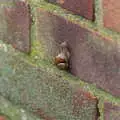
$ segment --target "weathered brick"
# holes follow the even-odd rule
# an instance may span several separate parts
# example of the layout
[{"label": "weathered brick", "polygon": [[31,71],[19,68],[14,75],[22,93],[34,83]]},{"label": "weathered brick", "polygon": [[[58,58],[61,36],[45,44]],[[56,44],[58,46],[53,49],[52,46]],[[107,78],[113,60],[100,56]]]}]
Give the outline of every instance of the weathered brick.
[{"label": "weathered brick", "polygon": [[120,120],[120,106],[116,105],[111,104],[113,103],[105,102],[104,105],[104,120]]},{"label": "weathered brick", "polygon": [[80,15],[88,19],[93,20],[94,20],[94,0],[49,0],[49,2],[56,3],[63,7],[64,8],[68,10],[73,12],[74,13],[78,15]]},{"label": "weathered brick", "polygon": [[58,51],[58,47],[56,47],[56,44],[58,44],[64,41],[68,41],[68,47],[70,50],[71,56],[70,61],[70,65],[69,63],[71,73],[79,77],[83,80],[92,83],[96,84],[99,87],[116,96],[120,96],[120,79],[119,81],[120,75],[120,58],[119,51],[120,45],[119,41],[113,41],[109,38],[105,38],[98,34],[99,33],[92,32],[76,24],[56,15],[54,15],[48,12],[41,9],[36,10],[37,16],[37,40],[39,40],[41,44],[42,43],[44,47],[44,52],[48,55],[44,56],[47,58],[52,56],[53,58],[56,54],[56,51]]},{"label": "weathered brick", "polygon": [[45,120],[56,120],[56,118],[54,117],[52,117],[46,114],[42,109],[39,108],[35,110],[34,114],[41,116],[41,118],[43,118]]},{"label": "weathered brick", "polygon": [[27,119],[28,120],[42,120],[44,119],[39,118],[27,111],[18,106],[14,105],[14,102],[13,104],[9,101],[3,97],[1,95],[0,97],[0,120],[23,120]]},{"label": "weathered brick", "polygon": [[113,1],[115,0],[103,0],[103,8],[104,8],[103,12],[104,18],[103,16],[104,20],[104,26],[110,29],[114,30],[118,32],[120,32],[120,1],[119,0]]},{"label": "weathered brick", "polygon": [[[74,92],[73,97],[73,101],[72,99],[73,103],[72,101],[73,107],[73,115],[77,116],[81,116],[83,111],[86,112],[87,110],[88,114],[93,114],[92,118],[93,116],[92,120],[96,120],[98,116],[96,115],[98,114],[97,107],[97,98],[93,96],[88,92],[86,92],[81,89],[78,89]],[[94,104],[96,103],[96,109],[93,110],[95,111],[92,111],[88,110],[92,108],[92,106],[89,106],[90,104],[93,105],[93,109],[94,108]],[[82,108],[84,109],[81,109]]]},{"label": "weathered brick", "polygon": [[[42,117],[47,120],[84,120],[96,120],[95,118],[97,114],[97,99],[95,99],[91,93],[89,93],[81,88],[80,88],[78,84],[77,86],[71,83],[61,76],[61,78],[56,72],[55,74],[51,73],[50,72],[48,67],[48,70],[34,66],[34,65],[29,64],[23,60],[22,55],[20,57],[20,54],[10,47],[9,48],[7,45],[3,45],[6,46],[7,52],[1,47],[0,50],[0,66],[1,64],[0,71],[0,94],[4,96],[4,97],[8,97],[9,95],[9,100],[10,100],[15,104],[16,104],[22,105],[30,111],[36,113]],[[79,104],[79,110],[78,109],[76,105],[77,104]],[[80,105],[81,103],[82,107]],[[78,90],[81,89],[83,90]]]},{"label": "weathered brick", "polygon": [[6,3],[4,0],[4,5],[2,1],[0,4],[0,15],[2,18],[0,25],[0,39],[9,43],[13,45],[13,47],[20,50],[20,51],[29,52],[30,50],[30,12],[29,7],[27,3],[19,0],[15,1],[11,0],[10,1],[6,1]]},{"label": "weathered brick", "polygon": [[5,116],[0,116],[0,120],[7,120]]}]

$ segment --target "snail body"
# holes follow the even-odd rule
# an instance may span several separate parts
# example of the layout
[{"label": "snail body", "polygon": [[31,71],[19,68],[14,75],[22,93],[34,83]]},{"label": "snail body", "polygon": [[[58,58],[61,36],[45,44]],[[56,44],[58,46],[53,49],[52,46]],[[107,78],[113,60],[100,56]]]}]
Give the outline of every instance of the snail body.
[{"label": "snail body", "polygon": [[62,70],[67,70],[68,68],[68,63],[60,63],[56,65],[58,66],[57,67]]}]

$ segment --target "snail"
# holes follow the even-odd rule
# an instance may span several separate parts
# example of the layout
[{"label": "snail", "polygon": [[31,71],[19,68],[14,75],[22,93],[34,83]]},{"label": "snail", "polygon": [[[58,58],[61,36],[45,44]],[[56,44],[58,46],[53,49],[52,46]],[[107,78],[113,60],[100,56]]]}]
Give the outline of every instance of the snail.
[{"label": "snail", "polygon": [[60,69],[63,70],[67,70],[69,66],[68,61],[69,63],[70,54],[68,49],[67,44],[68,43],[64,42],[60,44],[61,51],[60,52],[55,58],[55,62],[54,60],[56,66]]}]

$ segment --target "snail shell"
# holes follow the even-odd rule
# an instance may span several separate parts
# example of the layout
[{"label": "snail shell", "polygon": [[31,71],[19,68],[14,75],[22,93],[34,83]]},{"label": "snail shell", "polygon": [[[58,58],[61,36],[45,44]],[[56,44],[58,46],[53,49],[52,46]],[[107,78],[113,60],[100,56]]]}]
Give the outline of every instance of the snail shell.
[{"label": "snail shell", "polygon": [[67,63],[67,58],[65,54],[63,53],[58,54],[55,58],[55,64],[63,63]]},{"label": "snail shell", "polygon": [[68,51],[67,43],[65,42],[63,42],[60,44],[61,52],[56,56],[54,61],[56,66],[60,69],[64,70],[68,69],[68,64],[70,56],[69,49]]}]

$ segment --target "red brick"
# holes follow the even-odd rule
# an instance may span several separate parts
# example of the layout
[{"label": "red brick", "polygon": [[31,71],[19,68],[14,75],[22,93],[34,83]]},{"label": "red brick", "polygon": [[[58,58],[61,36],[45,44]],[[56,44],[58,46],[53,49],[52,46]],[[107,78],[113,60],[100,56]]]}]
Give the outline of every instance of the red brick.
[{"label": "red brick", "polygon": [[118,32],[120,32],[120,0],[103,0],[103,5],[104,11],[103,12],[104,18],[103,16],[104,20],[104,26],[110,29],[114,30]]},{"label": "red brick", "polygon": [[49,2],[56,3],[57,3],[62,7],[68,10],[73,12],[75,14],[80,15],[88,19],[93,20],[94,20],[94,0],[49,0]]},{"label": "red brick", "polygon": [[[94,101],[94,97],[87,92],[83,90],[79,85],[75,85],[66,79],[70,79],[69,78],[64,76],[62,77],[57,71],[53,71],[54,73],[50,72],[49,69],[51,68],[46,69],[39,66],[38,67],[26,62],[26,59],[25,61],[20,59],[21,56],[16,55],[16,52],[10,49],[9,49],[7,53],[5,52],[0,52],[0,57],[5,59],[0,59],[0,63],[4,64],[0,68],[0,73],[4,75],[4,79],[9,79],[8,81],[2,80],[0,80],[0,93],[6,97],[7,97],[9,93],[9,100],[15,102],[16,106],[18,104],[24,105],[25,108],[29,109],[30,112],[32,112],[36,113],[42,117],[47,120],[93,120],[94,117],[95,119],[96,113],[96,106],[97,100],[95,99]],[[84,100],[83,105],[80,109],[81,114],[79,116],[75,114],[74,115],[72,114],[74,109],[76,109],[73,104],[76,98],[78,99],[78,102]],[[16,72],[12,72],[15,66],[16,66]],[[82,90],[77,89],[81,88]],[[7,70],[7,72],[3,71]],[[37,43],[39,42],[38,40]]]},{"label": "red brick", "polygon": [[37,111],[36,109],[34,113],[38,115],[45,120],[55,120],[57,119],[47,115],[42,109],[38,108]]},{"label": "red brick", "polygon": [[[72,93],[72,96],[68,96],[71,98],[72,109],[71,116],[73,115],[74,116],[77,118],[84,118],[86,120],[97,120],[98,116],[99,118],[98,114],[98,110],[97,107],[98,101],[96,97],[95,97],[90,93],[83,90],[79,88],[75,89],[77,88],[71,90],[75,92]],[[43,109],[39,108],[37,109],[36,110],[35,108],[34,113],[38,115],[42,118],[46,120],[57,120],[57,118],[49,116],[47,115],[49,114],[45,113]],[[59,89],[63,89],[59,87],[58,92],[59,95],[59,90],[62,91]],[[35,106],[34,105],[32,109],[34,109]],[[86,110],[87,112],[88,115],[86,115]],[[66,87],[65,90],[67,89]],[[67,102],[66,104],[68,104]],[[54,87],[53,88],[54,90]]]},{"label": "red brick", "polygon": [[0,116],[0,120],[7,120],[5,116]]},{"label": "red brick", "polygon": [[111,104],[113,103],[105,102],[104,105],[104,120],[120,120],[120,106],[116,105]]},{"label": "red brick", "polygon": [[91,111],[88,110],[90,109],[96,105],[96,109],[95,109],[92,111],[92,117],[91,115],[92,119],[93,120],[97,120],[98,115],[97,106],[97,98],[93,96],[88,92],[86,92],[81,89],[78,89],[74,92],[73,97],[72,103],[73,105],[73,115],[78,116],[82,115],[83,112],[88,111],[86,112],[91,112]]},{"label": "red brick", "polygon": [[16,1],[13,6],[5,7],[4,6],[4,11],[5,19],[7,27],[7,32],[5,36],[4,34],[4,38],[3,40],[13,45],[13,47],[20,50],[20,51],[29,52],[30,50],[30,12],[28,4],[22,1]]},{"label": "red brick", "polygon": [[46,52],[47,56],[51,57],[53,54],[53,57],[56,50],[57,52],[58,47],[55,47],[56,43],[54,42],[60,43],[64,41],[68,41],[68,47],[70,51],[71,54],[69,68],[70,66],[70,72],[74,75],[80,77],[81,80],[87,81],[87,82],[96,84],[99,87],[112,94],[116,96],[120,96],[120,89],[119,91],[120,82],[119,77],[120,79],[120,56],[119,51],[120,45],[119,41],[113,41],[109,38],[105,38],[101,35],[95,32],[92,32],[76,24],[56,15],[47,12],[42,10],[38,10],[37,13],[38,13],[37,22],[38,35],[37,38],[39,40],[44,40],[46,47],[48,50]]}]

